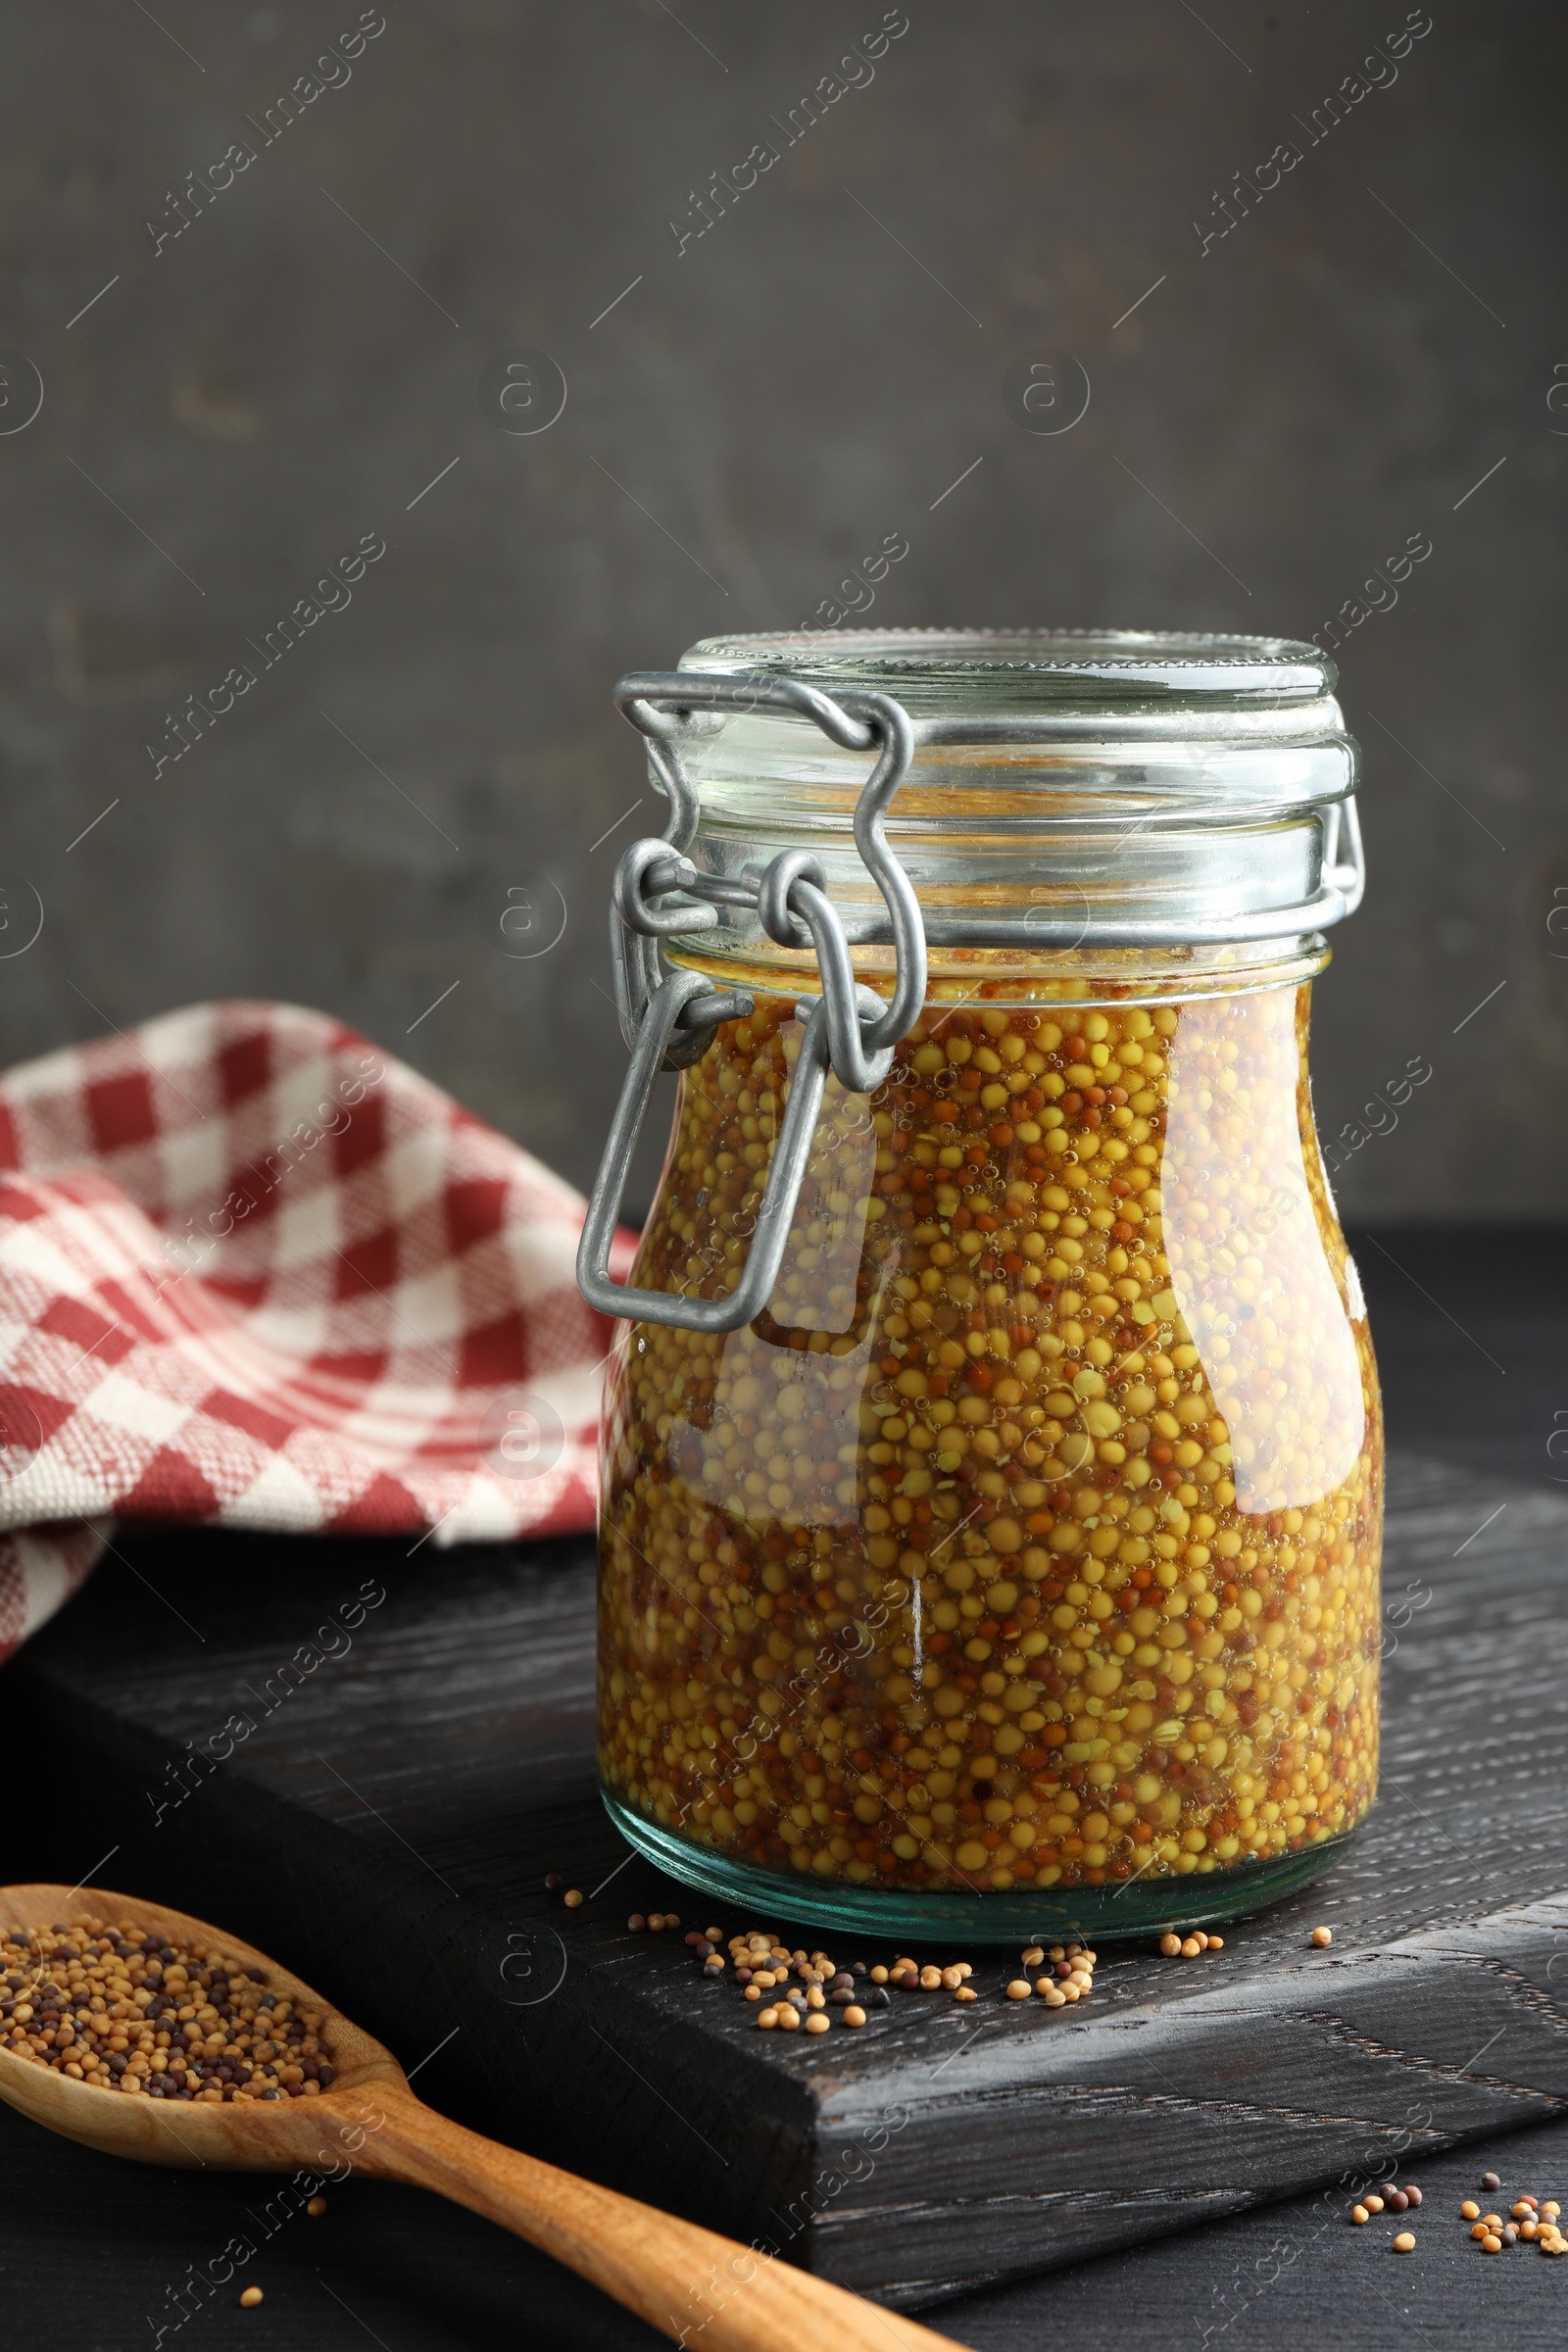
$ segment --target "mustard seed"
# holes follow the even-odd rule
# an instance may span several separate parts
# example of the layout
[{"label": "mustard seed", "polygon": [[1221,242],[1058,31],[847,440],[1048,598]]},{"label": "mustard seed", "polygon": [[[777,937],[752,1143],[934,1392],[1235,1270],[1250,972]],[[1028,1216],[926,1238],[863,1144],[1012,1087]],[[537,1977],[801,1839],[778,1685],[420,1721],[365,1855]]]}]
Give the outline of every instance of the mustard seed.
[{"label": "mustard seed", "polygon": [[1358,2226],[1364,2226],[1370,2218],[1367,2208],[1361,2204],[1357,2203],[1352,2207],[1350,2216],[1352,2223]]},{"label": "mustard seed", "polygon": [[918,1982],[920,1988],[930,1990],[940,1988],[943,1981],[942,1972],[934,1966],[928,1966],[919,1971]]},{"label": "mustard seed", "polygon": [[327,2211],[327,2203],[324,2197],[318,2195],[310,2199],[306,2208],[307,2214],[312,2218],[319,2218]]},{"label": "mustard seed", "polygon": [[1185,1960],[1199,1956],[1206,1947],[1206,1939],[1201,1939],[1195,1935],[1185,1939],[1180,1946],[1180,1954]]},{"label": "mustard seed", "polygon": [[1207,1937],[1207,1945],[1210,1950],[1219,1950],[1224,1948],[1224,1939],[1220,1936],[1210,1933]]},{"label": "mustard seed", "polygon": [[824,2009],[808,2013],[804,2022],[808,2032],[818,2034],[829,2031],[831,2021]]},{"label": "mustard seed", "polygon": [[853,2003],[845,2008],[843,2015],[845,2026],[853,2028],[864,2027],[866,2021],[866,2011],[858,2004]]},{"label": "mustard seed", "polygon": [[1045,1958],[1044,1949],[1037,1945],[1025,1948],[1021,1955],[1022,1962],[1025,1968],[1035,1968],[1040,1966]]},{"label": "mustard seed", "polygon": [[1460,2211],[1461,2218],[1473,2222],[1478,2220],[1480,2216],[1480,2206],[1473,2200],[1467,2199],[1461,2204]]},{"label": "mustard seed", "polygon": [[1494,2233],[1487,2232],[1482,2239],[1482,2248],[1485,2253],[1490,2254],[1499,2253],[1502,2249],[1502,2239]]},{"label": "mustard seed", "polygon": [[642,1913],[635,1912],[629,1916],[627,1923],[628,1930],[632,1932],[645,1932],[649,1923]]},{"label": "mustard seed", "polygon": [[239,2298],[240,2307],[248,2309],[253,2309],[260,2305],[264,2298],[263,2291],[259,2286],[251,2285],[244,2289]]},{"label": "mustard seed", "polygon": [[1405,2183],[1403,2191],[1410,2205],[1417,2207],[1422,2203],[1422,2193],[1419,2187],[1412,2183]]},{"label": "mustard seed", "polygon": [[1403,2254],[1414,2250],[1416,2242],[1414,2235],[1407,2230],[1396,2235],[1393,2241],[1395,2251]]},{"label": "mustard seed", "polygon": [[1384,2210],[1384,2200],[1380,2195],[1373,2193],[1365,2196],[1362,2201],[1370,2213],[1378,2213]]},{"label": "mustard seed", "polygon": [[1321,1948],[1331,1945],[1333,1940],[1333,1931],[1326,1926],[1317,1926],[1311,1932],[1311,1941],[1313,1945]]},{"label": "mustard seed", "polygon": [[956,2001],[965,2003],[972,2003],[978,1998],[978,1994],[972,1987],[965,1984],[961,1984],[954,1989],[954,1997]]},{"label": "mustard seed", "polygon": [[1180,1956],[1182,1949],[1182,1939],[1173,1933],[1168,1932],[1160,1937],[1159,1948],[1163,1956],[1171,1957]]},{"label": "mustard seed", "polygon": [[[1340,1462],[1340,1373],[1305,1327],[1275,1363],[1243,1336],[1214,1360],[1182,1333],[1162,1200],[1181,1179],[1166,1148],[1204,1094],[1203,1131],[1228,1192],[1209,1186],[1203,1249],[1235,1275],[1257,1242],[1238,1201],[1269,1190],[1272,1127],[1257,1105],[1297,1099],[1297,1005],[1278,988],[1181,1004],[948,1002],[940,979],[879,1090],[821,1113],[796,1223],[817,1237],[781,1277],[778,1312],[726,1337],[655,1323],[628,1325],[613,1358],[601,1551],[604,1764],[608,1785],[626,1805],[788,1885],[797,1868],[861,1886],[1062,1895],[1298,1854],[1353,1826],[1371,1801],[1379,1446],[1374,1404],[1352,1467]],[[641,1247],[639,1283],[711,1297],[734,1279],[757,1209],[798,1046],[795,990],[758,984],[753,1011],[723,1026],[684,1078],[671,1171]],[[897,1573],[921,1606],[926,1739],[897,1729],[910,1699],[903,1600],[824,1709],[796,1715],[782,1742],[771,1728],[780,1660],[819,1642],[818,1616],[854,1612]],[[1340,1261],[1331,1208],[1313,1172],[1310,1202],[1268,1249],[1262,1297],[1292,1301],[1296,1268]],[[1077,1792],[1078,1709],[1102,1682],[1117,1751],[1110,1803]],[[1254,1401],[1281,1478],[1313,1505],[1250,1512],[1235,1482]],[[865,1118],[878,1129],[869,1212],[845,1257],[840,1191],[854,1203]],[[999,1755],[1040,1800],[994,1827]],[[1180,1740],[1154,1738],[1202,1690]],[[1353,1342],[1369,1401],[1371,1367],[1359,1320]],[[694,1274],[693,1250],[712,1234],[712,1270]],[[716,1709],[712,1747],[691,1721]]]},{"label": "mustard seed", "polygon": [[800,2012],[792,2003],[786,2002],[778,2007],[775,2012],[775,2022],[782,2029],[789,2031],[797,2031],[801,2021]]},{"label": "mustard seed", "polygon": [[584,1898],[582,1891],[576,1888],[567,1889],[563,1899],[566,1908],[576,1908],[582,1905]]},{"label": "mustard seed", "polygon": [[1007,1984],[1005,1987],[1006,1997],[1017,2002],[1031,1997],[1032,1987],[1028,1982],[1022,1979],[1015,1979]]},{"label": "mustard seed", "polygon": [[1500,2178],[1496,2173],[1488,2171],[1483,2174],[1480,2185],[1486,2190],[1494,2190],[1500,2187]]},{"label": "mustard seed", "polygon": [[319,2036],[327,2018],[270,1990],[264,1977],[215,1951],[186,1947],[129,1921],[110,1923],[86,1916],[44,1932],[0,1928],[0,2046],[92,2087],[161,2099],[243,2100],[319,2095],[335,2078]]}]

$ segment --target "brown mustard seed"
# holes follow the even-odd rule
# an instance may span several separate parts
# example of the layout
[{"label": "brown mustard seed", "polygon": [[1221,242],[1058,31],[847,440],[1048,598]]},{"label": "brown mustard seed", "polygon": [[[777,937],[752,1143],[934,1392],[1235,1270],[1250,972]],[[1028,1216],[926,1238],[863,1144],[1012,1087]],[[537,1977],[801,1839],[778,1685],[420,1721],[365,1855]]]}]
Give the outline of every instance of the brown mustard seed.
[{"label": "brown mustard seed", "polygon": [[1414,2235],[1408,2231],[1402,2231],[1394,2238],[1394,2251],[1403,2254],[1414,2250],[1416,2242]]},{"label": "brown mustard seed", "polygon": [[1500,2187],[1500,2178],[1496,2173],[1489,2171],[1482,2174],[1480,2185],[1486,2190],[1494,2190]]},{"label": "brown mustard seed", "polygon": [[1404,2193],[1411,2206],[1418,2206],[1422,2203],[1422,2193],[1419,2187],[1412,2183],[1404,2183]]},{"label": "brown mustard seed", "polygon": [[263,2291],[259,2286],[251,2285],[244,2289],[239,2298],[240,2307],[248,2309],[253,2309],[260,2305],[264,2298]]},{"label": "brown mustard seed", "polygon": [[1326,1926],[1317,1926],[1311,1932],[1311,1941],[1313,1945],[1321,1948],[1331,1945],[1333,1940],[1333,1931]]},{"label": "brown mustard seed", "polygon": [[312,2218],[319,2218],[327,2211],[327,2202],[323,2196],[318,2195],[310,2199],[306,2208],[307,2214]]},{"label": "brown mustard seed", "polygon": [[328,2014],[300,2007],[220,1950],[188,1947],[129,1920],[108,1923],[86,1915],[44,1931],[0,1928],[0,2048],[93,2087],[154,2098],[207,2101],[316,2096],[330,2087],[335,2074],[320,2038]]}]

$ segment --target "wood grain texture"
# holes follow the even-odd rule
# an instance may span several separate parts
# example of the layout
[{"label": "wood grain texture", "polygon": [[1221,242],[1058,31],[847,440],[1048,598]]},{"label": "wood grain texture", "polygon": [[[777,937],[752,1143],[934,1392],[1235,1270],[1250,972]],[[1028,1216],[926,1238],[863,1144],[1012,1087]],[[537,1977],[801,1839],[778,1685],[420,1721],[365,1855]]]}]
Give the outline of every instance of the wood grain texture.
[{"label": "wood grain texture", "polygon": [[[443,2103],[503,2138],[899,2305],[922,2304],[1500,2130],[1568,2112],[1568,1865],[1563,1862],[1568,1630],[1554,1612],[1568,1503],[1400,1457],[1391,1473],[1384,1793],[1364,1838],[1316,1889],[1228,1933],[1225,1952],[1187,1966],[1104,1944],[1091,2013],[1036,2013],[1002,2001],[995,1968],[973,2009],[906,1997],[864,2032],[790,2041],[757,2033],[733,1987],[704,1984],[680,1941],[626,1933],[626,1913],[672,1905],[697,1924],[749,1925],[674,1888],[626,1851],[598,1808],[591,1767],[592,1565],[581,1544],[404,1561],[400,1548],[185,1535],[120,1544],[140,1577],[109,1564],[7,1678],[14,1702],[53,1760],[52,1875],[91,1867],[118,1840],[114,1877],[221,1920],[290,1959],[415,2067],[438,2047]],[[367,1577],[387,1588],[343,1655],[267,1710],[281,1661]],[[256,1727],[226,1763],[172,1805],[166,1766],[244,1710]],[[552,1867],[598,1895],[576,1914],[554,1908],[540,1890]],[[1317,1918],[1334,1924],[1332,1952],[1304,1948]]]}]

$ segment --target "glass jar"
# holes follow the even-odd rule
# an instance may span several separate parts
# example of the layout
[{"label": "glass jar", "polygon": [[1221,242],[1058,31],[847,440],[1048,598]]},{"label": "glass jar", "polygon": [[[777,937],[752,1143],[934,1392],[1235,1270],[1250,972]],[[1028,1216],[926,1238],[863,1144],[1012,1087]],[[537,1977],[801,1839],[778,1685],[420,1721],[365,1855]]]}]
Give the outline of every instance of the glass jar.
[{"label": "glass jar", "polygon": [[[627,679],[619,694],[672,806],[665,839],[632,845],[616,878],[617,983],[633,1062],[586,1227],[578,1274],[592,1302],[622,1315],[606,1393],[600,1589],[600,1753],[606,1805],[627,1838],[677,1878],[752,1910],[911,1937],[1107,1936],[1231,1919],[1311,1880],[1340,1852],[1374,1799],[1383,1447],[1366,1312],[1315,1141],[1305,1065],[1309,981],[1328,961],[1322,932],[1360,898],[1355,752],[1332,696],[1334,665],[1306,644],[1174,636],[870,632],[708,641],[669,675]],[[624,1169],[660,1065],[682,1068],[670,1152],[627,1293],[604,1272]]]}]

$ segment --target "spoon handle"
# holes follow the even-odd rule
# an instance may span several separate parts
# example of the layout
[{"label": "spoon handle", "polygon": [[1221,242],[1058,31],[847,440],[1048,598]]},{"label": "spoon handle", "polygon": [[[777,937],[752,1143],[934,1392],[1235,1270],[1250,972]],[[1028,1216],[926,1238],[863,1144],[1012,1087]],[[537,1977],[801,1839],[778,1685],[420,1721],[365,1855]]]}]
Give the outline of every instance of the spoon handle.
[{"label": "spoon handle", "polygon": [[402,2092],[381,2097],[386,2119],[359,2159],[365,2170],[432,2190],[521,2235],[668,2336],[705,2352],[958,2352],[952,2340],[780,2261],[472,2132]]}]

